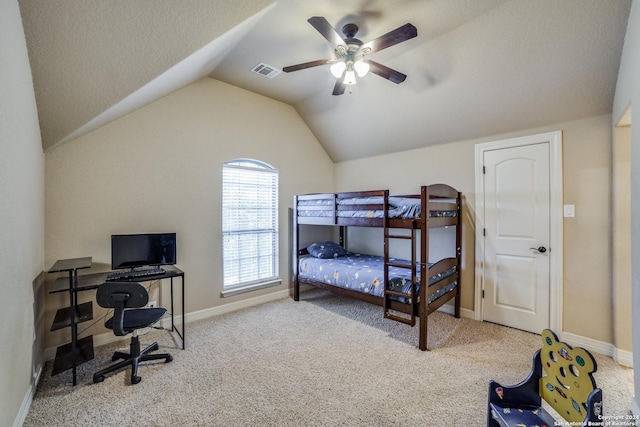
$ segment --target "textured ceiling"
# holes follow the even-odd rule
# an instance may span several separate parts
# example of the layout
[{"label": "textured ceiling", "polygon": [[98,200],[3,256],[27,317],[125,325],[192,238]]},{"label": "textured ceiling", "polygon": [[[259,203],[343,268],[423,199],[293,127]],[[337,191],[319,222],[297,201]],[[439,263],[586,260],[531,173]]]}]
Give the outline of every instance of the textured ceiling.
[{"label": "textured ceiling", "polygon": [[[19,0],[33,77],[44,149],[53,146],[172,67],[271,4],[270,0],[192,0],[185,1],[165,0]],[[156,99],[165,94],[158,91]]]},{"label": "textured ceiling", "polygon": [[[264,1],[158,0],[149,9],[149,2],[140,0],[60,0],[56,1],[20,0],[45,148],[49,148],[96,127],[206,75],[293,105],[335,162],[536,127],[610,112],[631,0],[292,0]],[[408,75],[404,83],[397,85],[372,74],[358,80],[351,93],[332,97],[334,81],[327,66],[281,74],[270,80],[249,71],[260,61],[277,68],[332,56],[328,42],[306,21],[310,16],[323,16],[338,30],[348,21],[360,25],[357,37],[365,42],[408,22],[417,27],[418,37],[371,55],[374,60]]]}]

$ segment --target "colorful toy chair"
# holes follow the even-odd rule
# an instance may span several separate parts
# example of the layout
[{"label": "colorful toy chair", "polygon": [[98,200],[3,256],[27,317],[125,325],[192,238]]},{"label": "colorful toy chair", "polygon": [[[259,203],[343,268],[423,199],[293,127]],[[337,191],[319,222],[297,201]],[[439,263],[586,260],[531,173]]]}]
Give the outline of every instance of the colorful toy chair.
[{"label": "colorful toy chair", "polygon": [[567,425],[595,426],[602,422],[602,391],[598,388],[592,375],[597,369],[595,359],[587,350],[578,347],[574,348],[563,342],[559,341],[557,335],[552,331],[547,329],[542,332],[542,348],[534,353],[532,370],[527,378],[519,384],[512,386],[503,386],[494,381],[490,381],[489,386],[487,426],[491,427],[502,426],[555,426],[557,422],[542,406],[542,398],[564,419]]}]

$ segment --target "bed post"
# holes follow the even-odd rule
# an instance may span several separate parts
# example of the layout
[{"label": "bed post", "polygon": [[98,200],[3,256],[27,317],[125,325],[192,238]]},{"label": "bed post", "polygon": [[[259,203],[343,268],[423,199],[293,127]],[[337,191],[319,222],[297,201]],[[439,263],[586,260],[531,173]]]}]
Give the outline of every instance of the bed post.
[{"label": "bed post", "polygon": [[291,270],[291,279],[293,287],[293,298],[295,301],[299,301],[299,283],[298,276],[299,252],[298,248],[299,242],[299,231],[297,205],[298,207],[298,198],[295,194],[293,199],[292,220],[292,252],[291,257],[292,261]]},{"label": "bed post", "polygon": [[348,248],[347,235],[347,227],[345,226],[339,226],[339,245],[345,249],[346,251]]},{"label": "bed post", "polygon": [[421,186],[421,213],[419,221],[420,225],[420,291],[419,314],[419,348],[423,351],[427,351],[428,315],[428,281],[429,243],[429,230],[428,223],[429,219],[428,202],[429,195],[427,186]]},{"label": "bed post", "polygon": [[456,258],[457,262],[456,271],[458,278],[457,292],[455,297],[454,308],[454,317],[460,318],[461,298],[461,285],[462,245],[462,197],[461,192],[458,192],[456,201],[457,203],[457,209],[458,223],[456,229]]}]

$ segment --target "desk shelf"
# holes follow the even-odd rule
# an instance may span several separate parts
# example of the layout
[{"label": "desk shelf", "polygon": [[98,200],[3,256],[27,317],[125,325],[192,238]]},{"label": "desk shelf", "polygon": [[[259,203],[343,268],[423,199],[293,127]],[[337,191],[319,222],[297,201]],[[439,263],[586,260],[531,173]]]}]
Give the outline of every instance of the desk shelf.
[{"label": "desk shelf", "polygon": [[[53,331],[71,326],[71,307],[66,307],[58,310],[55,317],[50,330]],[[76,308],[74,316],[75,322],[77,324],[91,320],[93,318],[92,311],[92,301],[76,305]]]},{"label": "desk shelf", "polygon": [[[93,290],[97,289],[98,285],[95,280],[87,280],[86,281],[86,277],[90,277],[92,279],[94,275],[81,275],[73,277],[73,286],[72,290],[75,292],[80,292],[88,290]],[[69,277],[61,277],[56,279],[54,283],[49,290],[49,293],[69,292]],[[106,273],[105,275],[105,281],[106,279]]]},{"label": "desk shelf", "polygon": [[51,327],[51,331],[70,327],[71,342],[57,348],[52,374],[52,376],[72,368],[73,385],[77,385],[77,366],[94,358],[93,337],[89,336],[79,339],[77,325],[81,323],[92,319],[92,302],[77,304],[77,292],[84,289],[76,288],[78,270],[90,268],[92,264],[92,257],[84,257],[82,258],[65,259],[56,261],[53,266],[49,269],[48,273],[67,273],[67,277],[56,280],[56,286],[49,293],[65,291],[69,293],[69,306],[58,310]]},{"label": "desk shelf", "polygon": [[52,371],[52,375],[56,375],[69,369],[74,369],[79,365],[88,361],[94,358],[93,337],[94,336],[90,335],[76,341],[76,350],[74,355],[72,351],[72,343],[65,344],[57,348],[56,354]]},{"label": "desk shelf", "polygon": [[64,272],[75,271],[81,269],[90,268],[92,263],[92,257],[83,257],[81,258],[65,259],[56,261],[53,266],[49,269],[48,273],[60,272]]}]

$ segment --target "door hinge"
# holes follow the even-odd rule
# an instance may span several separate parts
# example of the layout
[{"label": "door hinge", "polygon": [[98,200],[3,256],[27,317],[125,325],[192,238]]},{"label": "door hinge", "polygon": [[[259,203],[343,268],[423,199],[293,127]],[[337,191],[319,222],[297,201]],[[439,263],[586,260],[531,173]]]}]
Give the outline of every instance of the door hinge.
[{"label": "door hinge", "polygon": [[486,297],[485,296],[485,291],[484,290],[481,291],[482,293],[481,299],[482,298]]},{"label": "door hinge", "polygon": [[486,228],[483,228],[483,236],[486,236]]},{"label": "door hinge", "polygon": [[486,168],[484,165],[482,168],[482,173],[485,174],[486,174]]}]

